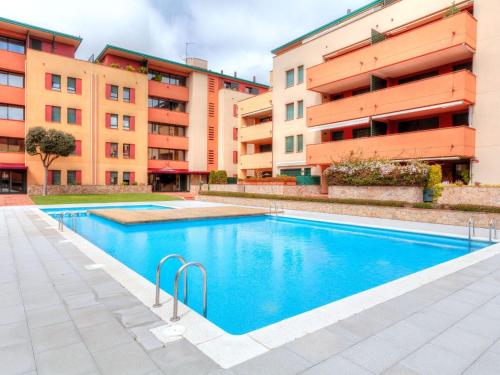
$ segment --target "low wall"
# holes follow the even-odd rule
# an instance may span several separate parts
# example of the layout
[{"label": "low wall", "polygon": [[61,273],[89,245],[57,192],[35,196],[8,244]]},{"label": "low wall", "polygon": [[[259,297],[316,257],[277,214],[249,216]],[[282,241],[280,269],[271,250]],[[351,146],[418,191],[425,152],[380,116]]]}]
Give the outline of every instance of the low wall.
[{"label": "low wall", "polygon": [[486,187],[464,186],[463,187],[457,186],[444,186],[442,193],[438,201],[439,204],[465,204],[476,205],[495,206],[500,207],[500,187]]},{"label": "low wall", "polygon": [[320,194],[320,185],[294,185],[272,184],[223,184],[212,184],[210,185],[203,185],[202,191],[238,192],[242,193],[265,194],[289,196],[299,196],[316,195]]},{"label": "low wall", "polygon": [[423,200],[423,187],[401,186],[344,186],[336,185],[328,187],[328,198],[349,199],[396,201],[402,201],[411,203],[422,202]]},{"label": "low wall", "polygon": [[203,185],[202,186],[202,191],[210,191],[229,192],[243,192],[243,187],[242,185],[232,184],[205,184]]},{"label": "low wall", "polygon": [[[55,195],[100,194],[129,193],[151,193],[152,189],[151,185],[48,185],[48,195]],[[28,187],[28,195],[43,195],[43,185],[32,185]]]},{"label": "low wall", "polygon": [[[389,219],[452,225],[459,226],[466,226],[469,218],[473,217],[477,227],[482,227],[487,228],[490,219],[495,219],[500,223],[500,214],[466,212],[450,210],[430,209],[424,209],[354,205],[320,202],[308,202],[279,200],[279,206],[285,209],[319,212],[333,214],[348,215]],[[268,208],[278,200],[209,196],[197,196],[198,200],[231,204],[240,205],[245,205]],[[464,229],[464,235],[468,234]]]}]

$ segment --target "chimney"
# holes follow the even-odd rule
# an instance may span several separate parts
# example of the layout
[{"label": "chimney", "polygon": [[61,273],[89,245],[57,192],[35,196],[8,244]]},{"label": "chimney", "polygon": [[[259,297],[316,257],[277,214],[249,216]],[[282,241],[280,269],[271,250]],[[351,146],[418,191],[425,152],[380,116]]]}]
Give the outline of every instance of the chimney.
[{"label": "chimney", "polygon": [[237,72],[235,70],[234,72],[234,76],[236,79],[237,75]]},{"label": "chimney", "polygon": [[345,13],[350,14],[351,13],[351,9],[347,9],[347,12]]},{"label": "chimney", "polygon": [[224,72],[221,68],[221,74],[224,74]]},{"label": "chimney", "polygon": [[254,74],[253,78],[253,82],[256,82],[256,77]]},{"label": "chimney", "polygon": [[208,62],[205,60],[197,58],[192,57],[188,57],[186,62],[188,63],[186,64],[193,66],[203,69],[208,69]]}]

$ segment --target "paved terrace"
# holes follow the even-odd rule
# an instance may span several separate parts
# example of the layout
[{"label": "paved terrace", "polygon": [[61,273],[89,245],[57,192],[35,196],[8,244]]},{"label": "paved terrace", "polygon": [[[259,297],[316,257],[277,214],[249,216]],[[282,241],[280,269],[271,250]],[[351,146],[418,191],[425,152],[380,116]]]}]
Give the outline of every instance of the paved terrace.
[{"label": "paved terrace", "polygon": [[149,328],[164,324],[158,317],[101,269],[88,267],[92,262],[74,246],[27,208],[1,208],[0,214],[0,374],[120,374],[368,374],[499,374],[500,365],[500,256],[496,256],[382,304],[224,371],[184,339],[165,346],[149,333]]}]

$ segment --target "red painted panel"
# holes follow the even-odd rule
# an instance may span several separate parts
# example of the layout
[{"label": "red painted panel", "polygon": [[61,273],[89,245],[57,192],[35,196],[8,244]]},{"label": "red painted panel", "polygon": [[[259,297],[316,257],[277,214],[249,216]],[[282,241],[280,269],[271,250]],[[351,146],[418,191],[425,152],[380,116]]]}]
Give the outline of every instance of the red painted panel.
[{"label": "red painted panel", "polygon": [[105,89],[105,95],[106,99],[111,99],[111,86],[110,84],[106,84]]},{"label": "red painted panel", "polygon": [[75,156],[81,156],[81,142],[83,141],[79,140],[75,140]]},{"label": "red painted panel", "polygon": [[130,116],[130,131],[135,131],[135,116]]},{"label": "red painted panel", "polygon": [[48,172],[48,184],[51,185],[53,184],[53,172],[54,171],[50,170]]},{"label": "red painted panel", "polygon": [[51,119],[52,106],[48,105],[46,105],[45,108],[45,121],[50,122],[51,122],[52,118]]},{"label": "red painted panel", "polygon": [[81,95],[82,93],[82,79],[77,78],[76,81],[76,94]]},{"label": "red painted panel", "polygon": [[129,155],[130,159],[135,159],[135,144],[130,144],[130,153]]},{"label": "red painted panel", "polygon": [[233,151],[233,163],[236,164],[238,163],[238,153],[237,151]]},{"label": "red painted panel", "polygon": [[105,126],[106,128],[110,128],[111,124],[110,123],[110,114],[108,113],[106,113],[105,122]]},{"label": "red painted panel", "polygon": [[234,141],[238,140],[238,128],[234,127],[236,128],[233,128],[233,140],[236,140]]},{"label": "red painted panel", "polygon": [[106,142],[105,145],[105,155],[106,157],[110,157],[110,146],[111,146],[109,142]]},{"label": "red painted panel", "polygon": [[45,73],[45,89],[50,90],[52,89],[52,74],[50,73]]},{"label": "red painted panel", "polygon": [[79,185],[81,185],[82,181],[82,174],[81,170],[77,170],[76,173],[76,183]]},{"label": "red painted panel", "polygon": [[107,171],[105,173],[105,183],[106,185],[110,185],[111,181],[110,173],[111,172]]},{"label": "red painted panel", "polygon": [[134,184],[135,182],[135,172],[130,172],[130,184]]},{"label": "red painted panel", "polygon": [[130,103],[135,103],[135,88],[130,88]]},{"label": "red painted panel", "polygon": [[81,109],[76,109],[76,123],[77,125],[81,125],[82,123],[82,113]]}]

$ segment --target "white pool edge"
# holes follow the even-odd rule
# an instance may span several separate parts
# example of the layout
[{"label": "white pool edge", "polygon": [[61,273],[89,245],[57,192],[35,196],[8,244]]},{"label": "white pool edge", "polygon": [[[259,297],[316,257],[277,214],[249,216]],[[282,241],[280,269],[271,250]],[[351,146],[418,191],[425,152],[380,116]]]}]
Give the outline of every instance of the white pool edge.
[{"label": "white pool edge", "polygon": [[[484,260],[500,253],[500,243],[495,244],[393,281],[328,304],[242,335],[231,335],[181,303],[179,305],[181,320],[175,323],[169,323],[172,312],[171,295],[161,291],[162,308],[152,308],[155,292],[155,285],[102,250],[78,234],[65,227],[64,231],[59,233],[72,243],[95,263],[103,265],[102,269],[121,284],[169,325],[180,325],[186,328],[183,337],[196,346],[211,359],[223,368],[229,368],[303,336],[321,329],[376,305],[411,291],[419,287]],[[310,218],[284,214],[285,217],[330,223],[343,224],[401,231],[464,238],[462,236],[430,231],[421,231],[402,228],[361,224],[321,218]],[[52,228],[57,230],[58,222],[37,208],[47,208],[38,206],[30,208]],[[171,207],[171,201],[162,203]],[[154,205],[158,202],[146,202]]]}]

